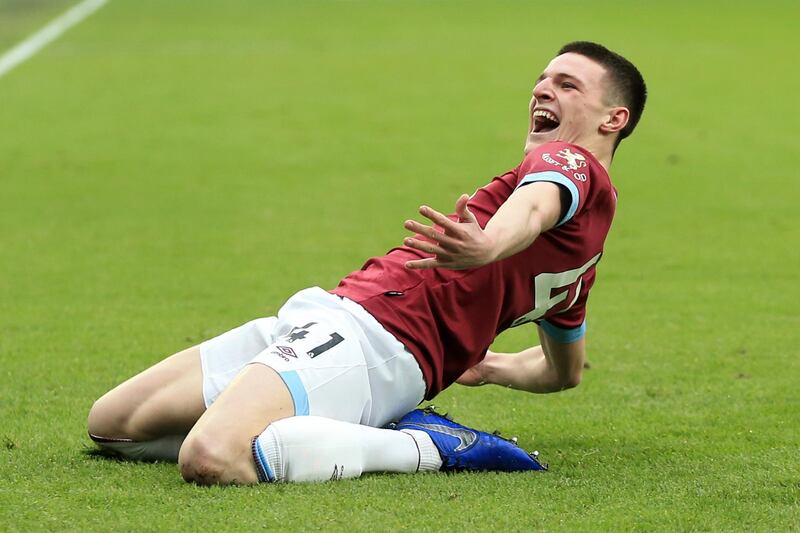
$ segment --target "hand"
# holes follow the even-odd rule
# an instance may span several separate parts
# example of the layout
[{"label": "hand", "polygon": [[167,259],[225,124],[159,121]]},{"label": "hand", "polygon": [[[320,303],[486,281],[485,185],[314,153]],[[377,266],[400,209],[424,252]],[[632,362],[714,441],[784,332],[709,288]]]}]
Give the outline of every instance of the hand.
[{"label": "hand", "polygon": [[481,363],[478,364],[467,370],[456,380],[456,383],[466,386],[480,386],[487,383],[485,376],[481,373]]},{"label": "hand", "polygon": [[434,257],[410,261],[405,264],[406,268],[413,269],[447,268],[457,270],[479,267],[494,261],[493,243],[478,223],[474,215],[467,207],[469,196],[464,194],[456,202],[456,213],[459,218],[457,222],[452,220],[443,214],[427,206],[420,207],[419,212],[443,230],[407,219],[404,225],[406,229],[431,239],[427,241],[411,237],[404,239],[404,245],[434,255]]}]

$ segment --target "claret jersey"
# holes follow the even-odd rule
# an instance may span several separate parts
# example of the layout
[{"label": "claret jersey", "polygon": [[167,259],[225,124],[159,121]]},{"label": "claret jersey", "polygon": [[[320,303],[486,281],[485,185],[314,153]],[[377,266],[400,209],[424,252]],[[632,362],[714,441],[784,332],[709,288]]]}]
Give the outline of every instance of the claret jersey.
[{"label": "claret jersey", "polygon": [[361,270],[348,274],[332,292],[357,302],[369,312],[415,356],[422,370],[428,388],[426,397],[430,399],[453,382],[467,369],[481,361],[496,336],[505,329],[531,322],[539,323],[550,336],[561,342],[572,342],[579,339],[585,330],[586,303],[616,206],[616,192],[604,167],[586,150],[566,142],[550,142],[527,154],[521,164],[475,192],[468,204],[482,228],[516,189],[537,181],[553,182],[568,190],[570,202],[557,226],[542,234],[526,249],[510,257],[478,268],[458,271],[445,269],[409,270],[404,267],[405,262],[428,256],[409,247],[394,248],[385,255],[369,259]]}]

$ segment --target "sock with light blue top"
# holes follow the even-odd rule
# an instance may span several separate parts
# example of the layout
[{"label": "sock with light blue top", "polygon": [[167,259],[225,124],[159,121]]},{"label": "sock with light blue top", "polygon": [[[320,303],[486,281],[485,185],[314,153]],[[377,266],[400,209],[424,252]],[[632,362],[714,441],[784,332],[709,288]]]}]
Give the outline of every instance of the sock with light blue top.
[{"label": "sock with light blue top", "polygon": [[419,431],[398,431],[390,429],[382,429],[315,416],[295,416],[274,422],[252,441],[252,450],[259,481],[264,482],[284,482],[323,481],[358,477],[364,472],[400,472],[409,473],[438,470],[442,463],[434,444],[426,433]]},{"label": "sock with light blue top", "polygon": [[274,466],[279,464],[276,455],[277,446],[274,443],[274,439],[272,433],[265,431],[261,435],[253,437],[251,445],[254,461],[259,482],[274,482],[276,479],[274,471]]}]

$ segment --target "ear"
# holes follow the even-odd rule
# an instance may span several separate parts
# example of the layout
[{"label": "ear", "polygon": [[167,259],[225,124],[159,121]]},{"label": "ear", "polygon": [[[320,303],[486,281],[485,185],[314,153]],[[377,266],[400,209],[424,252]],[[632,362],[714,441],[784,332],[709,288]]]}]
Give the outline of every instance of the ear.
[{"label": "ear", "polygon": [[624,107],[615,107],[610,109],[605,121],[600,126],[600,131],[607,134],[619,132],[621,130],[627,125],[630,117],[630,112],[628,108]]}]

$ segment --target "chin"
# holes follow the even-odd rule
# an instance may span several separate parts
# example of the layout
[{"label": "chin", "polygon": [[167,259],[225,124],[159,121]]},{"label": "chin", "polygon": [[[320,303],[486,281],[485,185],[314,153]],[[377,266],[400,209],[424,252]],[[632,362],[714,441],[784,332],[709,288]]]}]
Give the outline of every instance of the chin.
[{"label": "chin", "polygon": [[554,134],[550,134],[553,132],[549,132],[545,133],[530,133],[526,139],[524,151],[525,155],[526,154],[534,150],[540,146],[546,143],[558,140],[558,136]]}]

